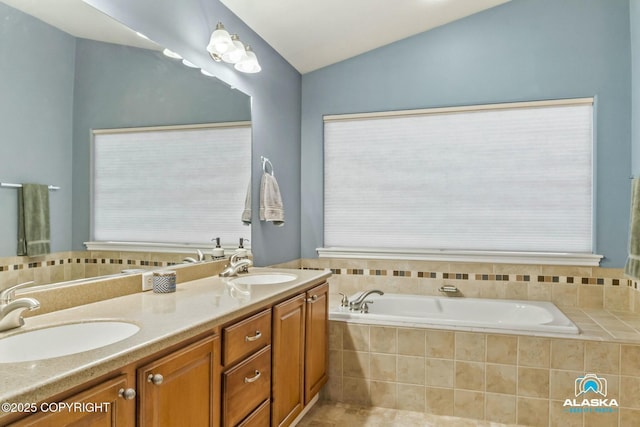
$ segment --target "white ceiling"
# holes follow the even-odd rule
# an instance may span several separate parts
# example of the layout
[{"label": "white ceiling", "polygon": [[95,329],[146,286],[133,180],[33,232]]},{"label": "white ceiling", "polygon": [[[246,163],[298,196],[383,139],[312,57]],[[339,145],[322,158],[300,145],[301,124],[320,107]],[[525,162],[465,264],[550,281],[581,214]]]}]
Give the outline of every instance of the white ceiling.
[{"label": "white ceiling", "polygon": [[271,0],[267,1],[245,0],[219,0],[225,5],[266,41],[302,74],[309,72],[442,25],[504,3],[511,0],[306,0]]},{"label": "white ceiling", "polygon": [[[306,73],[456,20],[504,3],[511,0],[268,0],[220,0],[300,72]],[[140,38],[131,30],[80,0],[0,0],[8,5],[38,18],[76,37],[85,38],[152,49],[159,49],[154,43]]]},{"label": "white ceiling", "polygon": [[2,2],[12,7],[35,17],[75,37],[90,39],[100,41],[157,50],[159,46],[152,42],[142,38],[129,28],[80,0],[0,0]]}]

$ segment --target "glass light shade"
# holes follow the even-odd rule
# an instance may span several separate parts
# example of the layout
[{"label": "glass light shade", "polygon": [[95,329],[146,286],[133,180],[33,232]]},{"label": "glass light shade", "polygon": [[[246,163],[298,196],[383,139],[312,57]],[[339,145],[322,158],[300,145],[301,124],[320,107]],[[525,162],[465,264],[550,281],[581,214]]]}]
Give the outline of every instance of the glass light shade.
[{"label": "glass light shade", "polygon": [[162,53],[166,56],[170,58],[177,59],[182,59],[182,57],[178,54],[170,50],[165,48]]},{"label": "glass light shade", "polygon": [[233,47],[233,42],[229,34],[221,23],[218,23],[215,30],[210,37],[210,41],[207,47],[207,51],[220,55],[224,54],[226,51]]},{"label": "glass light shade", "polygon": [[242,60],[245,55],[245,47],[243,43],[239,39],[237,35],[232,35],[233,44],[233,48],[228,50],[222,56],[222,60],[228,63],[235,64]]},{"label": "glass light shade", "polygon": [[239,71],[246,73],[257,73],[261,71],[261,67],[258,62],[257,58],[254,52],[247,46],[245,57],[239,62],[234,65],[234,68]]}]

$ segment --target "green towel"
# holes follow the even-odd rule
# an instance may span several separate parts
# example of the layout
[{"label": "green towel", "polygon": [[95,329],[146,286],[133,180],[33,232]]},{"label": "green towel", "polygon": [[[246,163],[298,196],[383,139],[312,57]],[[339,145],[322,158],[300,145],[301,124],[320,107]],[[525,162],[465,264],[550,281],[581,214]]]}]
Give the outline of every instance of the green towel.
[{"label": "green towel", "polygon": [[22,256],[26,255],[31,257],[50,253],[50,230],[49,207],[49,191],[47,185],[33,184],[23,184],[21,188],[18,188],[18,248],[17,255]]},{"label": "green towel", "polygon": [[629,255],[625,267],[625,274],[637,280],[640,280],[640,178],[637,178],[632,181],[632,189],[631,200],[629,248]]}]

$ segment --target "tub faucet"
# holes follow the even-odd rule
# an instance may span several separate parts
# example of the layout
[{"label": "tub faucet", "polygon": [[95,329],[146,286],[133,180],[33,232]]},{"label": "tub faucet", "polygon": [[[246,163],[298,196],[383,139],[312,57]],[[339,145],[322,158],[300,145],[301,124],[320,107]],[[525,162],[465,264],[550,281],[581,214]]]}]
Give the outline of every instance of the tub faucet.
[{"label": "tub faucet", "polygon": [[240,273],[248,273],[248,268],[254,265],[251,259],[246,257],[246,250],[241,250],[234,253],[229,259],[229,265],[218,275],[222,277],[227,277],[236,276]]},{"label": "tub faucet", "polygon": [[380,295],[384,295],[384,292],[377,290],[371,290],[363,293],[357,298],[349,303],[349,311],[363,311],[363,305],[368,308],[367,303],[372,303],[372,301],[366,301],[366,297],[374,293]]},{"label": "tub faucet", "polygon": [[24,298],[14,299],[16,290],[33,284],[33,280],[10,287],[0,292],[0,331],[3,331],[19,327],[24,325],[24,321],[22,314],[24,310],[34,310],[40,308],[40,304],[35,298]]}]

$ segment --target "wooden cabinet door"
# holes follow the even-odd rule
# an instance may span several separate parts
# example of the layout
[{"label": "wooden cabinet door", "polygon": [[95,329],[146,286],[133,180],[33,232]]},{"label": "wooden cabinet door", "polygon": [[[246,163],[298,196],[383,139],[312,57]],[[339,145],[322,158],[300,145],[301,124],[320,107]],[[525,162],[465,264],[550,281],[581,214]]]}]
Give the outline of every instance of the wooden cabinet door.
[{"label": "wooden cabinet door", "polygon": [[137,375],[139,398],[138,416],[140,426],[169,427],[215,427],[219,426],[220,386],[220,341],[218,336],[206,338],[140,368]]},{"label": "wooden cabinet door", "polygon": [[106,427],[127,427],[135,425],[135,398],[127,400],[120,396],[120,390],[127,390],[131,385],[132,381],[128,381],[126,373],[90,388],[63,401],[71,406],[65,407],[56,402],[50,404],[44,403],[37,406],[44,407],[46,412],[41,412],[12,424],[11,427],[24,426],[36,426],[40,427],[61,426]]},{"label": "wooden cabinet door", "polygon": [[304,406],[304,371],[305,317],[305,294],[301,294],[273,307],[272,350],[272,426],[288,426],[301,412]]},{"label": "wooden cabinet door", "polygon": [[305,406],[317,394],[323,385],[327,382],[328,376],[328,293],[329,287],[327,282],[306,292],[305,355]]}]

